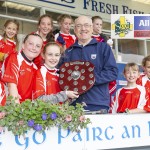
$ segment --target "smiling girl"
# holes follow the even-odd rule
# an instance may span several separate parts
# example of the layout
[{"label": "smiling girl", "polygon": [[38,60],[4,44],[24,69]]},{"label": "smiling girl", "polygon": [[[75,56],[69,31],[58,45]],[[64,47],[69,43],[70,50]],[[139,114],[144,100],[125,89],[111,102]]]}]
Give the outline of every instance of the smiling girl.
[{"label": "smiling girl", "polygon": [[8,55],[16,51],[17,51],[18,42],[17,35],[19,28],[19,23],[15,20],[7,20],[4,25],[4,32],[2,36],[0,36],[0,68],[1,68],[3,61]]},{"label": "smiling girl", "polygon": [[61,91],[58,81],[59,78],[58,69],[56,69],[57,64],[58,64],[62,53],[62,49],[58,44],[54,42],[51,42],[46,44],[43,51],[42,56],[45,62],[44,64],[37,72],[35,79],[33,93],[33,99],[37,99],[38,98],[43,100],[47,102],[55,103],[62,102],[66,101],[68,98],[75,99],[73,98],[78,98],[78,93],[73,91]]},{"label": "smiling girl", "polygon": [[[4,25],[4,32],[2,36],[0,34],[0,69],[1,69],[4,59],[9,55],[14,52],[17,51],[17,47],[18,43],[17,35],[19,28],[19,23],[15,20],[7,20]],[[6,94],[4,86],[4,84],[1,80],[0,82],[0,105],[4,106],[6,102]],[[1,75],[1,70],[0,72],[0,77]]]},{"label": "smiling girl", "polygon": [[[50,15],[46,14],[45,14],[41,16],[40,17],[38,21],[38,29],[35,33],[41,36],[43,40],[43,47],[49,42],[54,41],[54,37],[52,32],[53,26],[53,21]],[[43,63],[43,58],[42,60],[41,54],[36,58],[34,59],[34,63],[36,64],[39,69]]]},{"label": "smiling girl", "polygon": [[126,78],[127,82],[127,86],[121,88],[117,90],[116,95],[114,98],[111,109],[112,113],[122,113],[126,112],[131,113],[144,113],[148,110],[145,110],[146,103],[148,100],[148,94],[144,87],[136,84],[136,80],[137,80],[140,74],[139,71],[139,66],[135,63],[127,63],[124,69],[124,77]]}]

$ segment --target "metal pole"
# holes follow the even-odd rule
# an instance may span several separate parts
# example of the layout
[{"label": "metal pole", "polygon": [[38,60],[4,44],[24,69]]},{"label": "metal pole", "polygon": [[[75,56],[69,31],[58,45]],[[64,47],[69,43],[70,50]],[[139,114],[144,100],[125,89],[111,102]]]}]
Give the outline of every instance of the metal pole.
[{"label": "metal pole", "polygon": [[22,21],[31,22],[29,23],[33,22],[31,23],[37,23],[39,21],[27,19],[18,17],[11,16],[0,14],[0,17],[6,18],[19,20]]},{"label": "metal pole", "polygon": [[117,63],[119,61],[118,54],[119,56],[118,51],[118,39],[115,39],[115,51],[116,59]]},{"label": "metal pole", "polygon": [[148,52],[147,54],[147,42],[148,41],[144,40],[144,56],[147,56]]}]

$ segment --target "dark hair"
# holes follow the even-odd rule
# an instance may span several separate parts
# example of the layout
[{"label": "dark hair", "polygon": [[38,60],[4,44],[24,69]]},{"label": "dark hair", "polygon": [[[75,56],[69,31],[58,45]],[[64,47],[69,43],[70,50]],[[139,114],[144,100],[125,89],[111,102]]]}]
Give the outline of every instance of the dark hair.
[{"label": "dark hair", "polygon": [[47,14],[45,14],[41,16],[40,17],[38,21],[38,25],[40,25],[42,19],[47,17],[51,20],[51,24],[53,28],[53,20],[51,16]]},{"label": "dark hair", "polygon": [[93,22],[97,19],[103,20],[102,19],[100,16],[94,16],[90,19],[92,19],[92,23]]},{"label": "dark hair", "polygon": [[108,39],[106,35],[102,33],[101,32],[100,37],[104,39],[104,42],[107,42]]},{"label": "dark hair", "polygon": [[[53,20],[51,16],[47,14],[45,14],[41,16],[40,17],[38,21],[38,25],[40,25],[42,19],[48,17],[49,18],[51,22],[51,26],[53,27]],[[54,41],[55,41],[54,38],[53,32],[52,31],[48,33],[46,37],[47,42]]]},{"label": "dark hair", "polygon": [[30,35],[31,37],[31,35],[40,37],[42,40],[43,41],[42,37],[38,34],[34,33],[29,33],[31,34],[26,35],[23,41],[23,43],[25,43],[29,37]]},{"label": "dark hair", "polygon": [[53,32],[52,31],[48,33],[46,37],[47,42],[54,42],[55,40]]}]

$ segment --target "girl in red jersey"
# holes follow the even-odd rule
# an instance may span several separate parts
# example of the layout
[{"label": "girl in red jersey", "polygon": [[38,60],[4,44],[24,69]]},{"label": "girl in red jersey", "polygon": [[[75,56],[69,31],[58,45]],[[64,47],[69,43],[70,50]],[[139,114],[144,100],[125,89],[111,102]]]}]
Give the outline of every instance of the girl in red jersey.
[{"label": "girl in red jersey", "polygon": [[142,66],[144,70],[144,74],[143,72],[137,80],[136,83],[140,85],[145,87],[149,95],[149,100],[148,100],[146,105],[145,108],[146,110],[150,112],[150,55],[146,57],[142,60]]},{"label": "girl in red jersey", "polygon": [[148,96],[146,91],[144,87],[136,84],[136,81],[139,76],[139,67],[137,64],[133,63],[127,63],[124,69],[124,75],[127,81],[127,86],[119,89],[118,90],[116,93],[116,96],[114,97],[114,101],[113,101],[111,109],[112,113],[122,113],[128,111],[126,112],[133,113],[142,113],[146,112],[145,107],[146,103],[148,100]]},{"label": "girl in red jersey", "polygon": [[[15,20],[7,20],[4,25],[4,32],[2,36],[0,36],[0,69],[1,69],[3,62],[6,57],[12,53],[17,51],[18,42],[17,35],[19,28],[19,23]],[[6,95],[4,83],[1,80],[0,83],[0,105],[4,106],[6,102]],[[1,75],[1,70],[0,73]]]},{"label": "girl in red jersey", "polygon": [[18,43],[17,35],[19,28],[19,23],[15,20],[7,20],[4,25],[4,32],[3,36],[0,36],[0,57],[1,55],[0,64],[0,68],[1,68],[3,61],[8,55],[12,53],[17,51],[17,47]]},{"label": "girl in red jersey", "polygon": [[65,49],[70,47],[71,45],[75,43],[76,38],[75,35],[71,34],[70,33],[71,26],[73,22],[73,20],[71,16],[67,14],[63,14],[59,16],[57,20],[59,25],[60,29],[59,33],[55,34],[55,41],[61,45],[62,46],[63,46],[64,51]]},{"label": "girl in red jersey", "polygon": [[102,19],[100,16],[93,16],[92,19],[93,27],[93,31],[92,38],[94,38],[99,42],[106,42],[111,48],[112,50],[113,45],[113,41],[110,36],[108,39],[107,36],[102,33],[103,20]]},{"label": "girl in red jersey", "polygon": [[36,58],[40,53],[42,48],[43,42],[42,38],[39,35],[35,34],[28,34],[24,39],[24,41],[22,45],[22,49],[17,53],[13,53],[8,56],[4,61],[2,71],[2,81],[7,85],[8,89],[8,95],[14,97],[16,103],[21,103],[25,101],[26,99],[30,99],[32,100],[33,80],[34,79],[37,68],[35,64],[33,62],[34,58]]},{"label": "girl in red jersey", "polygon": [[[41,16],[40,17],[38,23],[38,29],[35,33],[41,36],[43,40],[43,48],[48,42],[53,41],[54,41],[54,37],[52,32],[53,26],[53,21],[50,15],[46,14],[45,14]],[[44,62],[44,61],[41,56],[41,54],[36,58],[34,59],[34,63],[36,64],[39,69],[40,67]]]},{"label": "girl in red jersey", "polygon": [[45,61],[44,65],[39,68],[35,77],[34,87],[33,94],[33,98],[36,99],[38,98],[44,100],[44,101],[54,103],[63,102],[70,98],[75,99],[73,98],[78,98],[78,93],[73,91],[61,91],[58,81],[59,77],[58,72],[57,74],[58,69],[56,69],[56,67],[59,62],[61,56],[62,50],[62,49],[58,44],[54,42],[51,42],[46,44],[43,51],[42,56]]},{"label": "girl in red jersey", "polygon": [[102,33],[102,26],[103,22],[101,17],[99,16],[93,16],[92,19],[93,27],[93,31],[92,38],[94,38],[99,42],[107,42],[107,37],[103,34]]}]

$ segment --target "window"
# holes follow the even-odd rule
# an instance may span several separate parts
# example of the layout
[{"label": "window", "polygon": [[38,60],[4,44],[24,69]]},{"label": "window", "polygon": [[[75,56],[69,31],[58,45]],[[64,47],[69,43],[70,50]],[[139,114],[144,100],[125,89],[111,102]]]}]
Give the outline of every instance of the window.
[{"label": "window", "polygon": [[32,6],[22,4],[6,1],[0,1],[0,14],[12,16],[16,17],[20,17],[28,19],[36,20],[40,15],[40,9]]},{"label": "window", "polygon": [[145,54],[144,53],[144,40],[127,39],[119,39],[118,42],[118,47],[119,57],[119,61],[128,62],[135,62],[140,64],[142,60],[143,59]]}]

